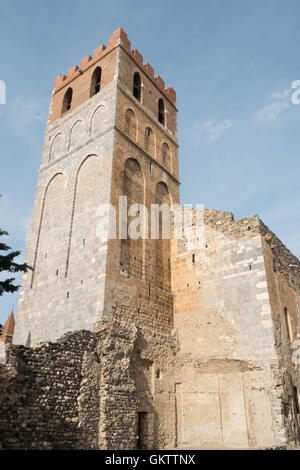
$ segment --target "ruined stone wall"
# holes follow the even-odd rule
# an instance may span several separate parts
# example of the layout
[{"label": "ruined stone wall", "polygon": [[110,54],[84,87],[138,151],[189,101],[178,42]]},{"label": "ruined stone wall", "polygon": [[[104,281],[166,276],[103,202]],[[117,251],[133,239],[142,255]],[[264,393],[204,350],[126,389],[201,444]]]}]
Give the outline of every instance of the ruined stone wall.
[{"label": "ruined stone wall", "polygon": [[[178,335],[181,348],[177,357],[178,369],[182,362],[181,378],[177,386],[178,408],[178,440],[182,446],[232,448],[249,448],[281,446],[296,439],[296,417],[291,407],[288,388],[282,387],[284,376],[275,346],[273,318],[270,303],[265,260],[265,249],[261,234],[261,223],[257,217],[234,221],[232,214],[215,211],[205,211],[204,217],[205,229],[205,239],[201,246],[189,246],[186,240],[174,242],[172,287],[174,295],[174,324],[178,329]],[[285,417],[286,412],[289,416],[288,423]]]},{"label": "ruined stone wall", "polygon": [[149,329],[114,320],[109,323],[98,322],[94,332],[82,331],[68,334],[55,343],[48,343],[32,348],[17,346],[8,346],[8,364],[0,366],[0,449],[113,449],[222,448],[259,448],[282,447],[292,443],[294,436],[286,432],[287,424],[283,421],[280,401],[282,390],[278,379],[282,378],[275,363],[267,366],[258,362],[223,357],[207,358],[203,355],[190,354],[182,351],[178,336],[180,327],[167,336]]},{"label": "ruined stone wall", "polygon": [[162,335],[123,322],[113,321],[109,323],[98,323],[95,332],[82,331],[67,334],[55,343],[46,343],[33,348],[21,346],[9,346],[7,350],[7,364],[0,367],[0,449],[139,449],[139,417],[142,412],[146,417],[144,429],[143,448],[165,447],[174,443],[175,429],[175,414],[172,376],[168,373],[170,365],[174,363],[175,355],[178,345],[175,337]]},{"label": "ruined stone wall", "polygon": [[[47,343],[35,348],[28,348],[21,346],[9,346],[7,350],[7,364],[2,366],[0,370],[0,448],[5,449],[73,449],[80,445],[80,436],[78,406],[77,402],[81,385],[85,352],[92,352],[94,345],[94,339],[91,333],[83,331],[72,335],[67,335],[56,343]],[[93,436],[88,435],[87,445],[93,449]],[[90,402],[90,413],[97,412],[94,402]],[[97,434],[97,427],[93,431]],[[92,382],[90,386],[96,386]]]},{"label": "ruined stone wall", "polygon": [[4,363],[5,361],[5,343],[2,341],[0,341],[0,363]]},{"label": "ruined stone wall", "polygon": [[55,343],[46,343],[34,348],[19,346],[8,347],[7,365],[1,365],[0,374],[0,421],[1,449],[78,449],[135,448],[136,440],[135,388],[130,376],[130,349],[136,334],[134,327],[111,326],[102,328],[98,333],[83,331],[68,334]]},{"label": "ruined stone wall", "polygon": [[293,358],[293,354],[297,349],[297,341],[300,337],[299,333],[300,303],[300,262],[264,224],[260,220],[260,226],[263,244],[271,315],[272,315],[275,345],[278,358],[281,380],[278,386],[278,391],[282,404],[283,417],[288,434],[290,440],[299,438],[299,426],[300,422],[299,397],[300,383],[299,366]]},{"label": "ruined stone wall", "polygon": [[169,335],[161,334],[145,328],[138,328],[138,332],[135,351],[132,363],[132,373],[135,381],[137,392],[137,413],[147,413],[147,433],[148,437],[143,448],[154,449],[174,448],[176,445],[176,414],[175,387],[176,355],[179,349],[178,338],[175,330]]},{"label": "ruined stone wall", "polygon": [[204,211],[204,240],[193,248],[188,247],[187,241],[179,240],[173,252],[173,268],[172,289],[175,296],[175,326],[178,326],[182,351],[198,358],[203,355],[206,359],[224,357],[241,360],[259,361],[268,354],[268,360],[277,359],[274,348],[271,315],[267,313],[268,293],[264,263],[263,250],[259,228],[259,220],[255,217],[234,222],[232,214],[215,211]]}]

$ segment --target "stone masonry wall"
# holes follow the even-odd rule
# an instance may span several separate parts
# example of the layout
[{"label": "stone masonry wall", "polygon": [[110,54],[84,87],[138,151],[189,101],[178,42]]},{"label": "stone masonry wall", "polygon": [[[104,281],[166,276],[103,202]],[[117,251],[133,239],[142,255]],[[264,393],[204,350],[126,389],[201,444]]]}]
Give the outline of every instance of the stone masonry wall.
[{"label": "stone masonry wall", "polygon": [[[126,162],[133,158],[141,170],[141,189],[132,202],[144,202],[147,207],[156,202],[162,187],[166,189],[169,204],[179,202],[177,123],[176,95],[173,89],[165,87],[163,81],[143,59],[137,50],[130,51],[130,43],[123,29],[118,29],[108,42],[108,47],[101,46],[95,50],[94,57],[86,56],[79,67],[71,68],[67,77],[61,75],[56,79],[45,140],[28,243],[26,260],[33,270],[23,276],[14,339],[14,344],[34,345],[42,341],[54,341],[67,332],[83,329],[92,330],[95,321],[113,318],[115,291],[122,303],[124,289],[135,296],[141,295],[141,308],[131,321],[168,334],[172,329],[173,299],[170,290],[171,267],[170,262],[170,247],[162,250],[162,243],[157,242],[158,250],[154,250],[155,240],[146,240],[137,244],[141,247],[138,254],[131,250],[129,262],[133,275],[128,277],[121,272],[120,239],[106,241],[99,237],[99,229],[111,230],[112,224],[107,215],[100,219],[98,211],[105,204],[113,204],[118,214],[118,197],[123,195]],[[92,75],[97,66],[102,66],[101,87],[97,95],[90,96]],[[142,84],[141,102],[133,96],[133,77],[138,70]],[[70,109],[61,114],[65,91],[72,86],[73,96]],[[161,98],[165,101],[164,123],[159,122],[158,102]],[[153,146],[145,147],[146,128],[152,128]],[[126,111],[135,115],[129,131],[126,126]],[[126,195],[132,193],[129,186]]]},{"label": "stone masonry wall", "polygon": [[47,343],[31,348],[13,345],[7,348],[7,365],[0,364],[0,449],[94,449],[217,448],[262,448],[286,446],[294,442],[295,435],[289,432],[292,423],[282,420],[282,399],[286,400],[285,380],[275,360],[268,364],[254,359],[250,360],[202,353],[188,352],[180,325],[169,336],[114,319],[111,323],[98,322],[94,332],[83,331],[67,334],[55,343]]},{"label": "stone masonry wall", "polygon": [[[118,50],[122,49],[122,53],[127,56],[127,61],[135,64],[135,69],[141,74],[145,88],[145,93],[143,93],[143,102],[148,109],[157,111],[156,102],[158,98],[164,98],[167,107],[167,111],[170,115],[169,110],[175,109],[176,99],[176,91],[169,86],[165,88],[165,83],[159,75],[154,76],[154,70],[148,62],[143,63],[143,58],[137,49],[130,50],[131,45],[126,33],[119,27],[109,39],[106,47],[103,43],[94,50],[94,56],[88,55],[81,60],[80,67],[76,65],[69,70],[67,76],[61,74],[57,76],[55,80],[49,119],[52,123],[61,116],[63,99],[68,88],[72,88],[73,92],[73,96],[71,106],[71,111],[79,106],[91,97],[91,81],[92,75],[96,67],[100,66],[102,70],[101,82],[101,86],[105,86],[114,79],[116,57],[115,56]],[[176,125],[172,119],[175,116],[168,116],[169,126],[175,129]],[[123,77],[131,89],[133,84],[132,77]],[[156,96],[154,101],[150,95],[150,94]]]},{"label": "stone masonry wall", "polygon": [[[141,74],[142,86],[141,102],[132,95],[132,81],[134,74],[138,69],[135,60],[122,49],[120,49],[119,68],[114,144],[114,156],[112,174],[111,202],[116,210],[117,220],[119,215],[119,196],[127,195],[129,207],[132,203],[142,203],[148,208],[148,230],[149,238],[135,242],[130,240],[124,257],[122,243],[118,237],[108,242],[107,273],[105,295],[105,312],[109,319],[115,317],[123,321],[131,322],[142,327],[149,328],[161,333],[170,334],[173,327],[173,299],[170,291],[171,271],[170,247],[162,244],[169,245],[169,241],[156,240],[150,239],[151,229],[150,211],[151,204],[159,203],[159,188],[163,185],[167,194],[165,204],[179,204],[178,155],[176,120],[177,109],[170,103],[166,103],[166,125],[164,126],[158,121],[157,110],[157,103],[162,91],[157,90],[145,74]],[[129,161],[140,171],[136,181],[127,170]],[[145,143],[146,129],[152,129],[153,145],[147,147]],[[126,121],[126,114],[129,110],[132,116],[132,122],[127,130]],[[162,153],[164,143],[169,148],[168,158],[164,160]],[[158,272],[164,280],[163,286],[158,281]],[[124,259],[131,270],[123,265]]]},{"label": "stone masonry wall", "polygon": [[[178,330],[180,350],[177,356],[177,368],[183,367],[177,380],[178,422],[177,440],[181,446],[224,448],[249,448],[282,446],[298,440],[297,415],[293,397],[292,370],[287,364],[292,356],[287,350],[278,352],[278,332],[284,335],[284,322],[276,323],[274,300],[275,293],[286,291],[282,281],[271,279],[269,266],[273,267],[273,257],[268,254],[261,222],[257,216],[235,221],[231,213],[206,210],[204,214],[205,238],[201,246],[191,247],[186,240],[174,242],[172,260],[173,266],[172,289],[174,296],[174,323]],[[284,258],[290,263],[296,261],[278,240],[272,244],[277,246],[282,267]],[[299,319],[299,313],[295,300],[298,294],[294,292],[290,297],[289,307]],[[290,277],[290,267],[285,276]],[[296,279],[289,282],[295,286]]]},{"label": "stone masonry wall", "polygon": [[[139,412],[149,413],[150,421],[154,426],[148,430],[146,447],[163,446],[174,440],[174,408],[170,416],[171,430],[165,423],[164,401],[161,390],[158,395],[158,410],[161,416],[154,412],[155,382],[154,371],[164,369],[167,377],[167,364],[174,362],[176,343],[174,338],[139,329],[133,325],[113,320],[110,324],[98,323],[95,332],[81,331],[67,334],[55,343],[45,343],[33,348],[21,346],[9,346],[7,350],[7,364],[0,366],[0,449],[137,449],[138,421]],[[151,367],[150,381],[142,379],[149,364],[158,364]],[[171,439],[165,439],[169,433]]]},{"label": "stone masonry wall", "polygon": [[[300,382],[299,365],[293,361],[293,353],[297,348],[297,343],[300,337],[299,323],[300,313],[300,262],[266,226],[260,220],[260,226],[264,251],[264,256],[266,269],[268,290],[270,302],[270,310],[272,315],[275,346],[278,358],[281,379],[278,385],[278,394],[280,392],[282,413],[289,440],[294,440],[299,439],[300,409],[299,411],[300,387]],[[297,419],[294,418],[298,415]]]},{"label": "stone masonry wall", "polygon": [[175,404],[173,375],[178,347],[176,336],[167,336],[126,323],[114,320],[110,324],[98,323],[94,332],[83,331],[67,334],[55,343],[46,343],[33,348],[11,345],[7,350],[7,365],[1,364],[0,375],[0,449],[138,449],[139,419],[140,414],[146,416],[142,448],[161,448],[174,445],[176,432],[175,427]]},{"label": "stone masonry wall", "polygon": [[67,335],[56,343],[46,343],[34,348],[27,348],[23,346],[9,346],[7,350],[7,364],[1,368],[0,381],[0,422],[1,448],[6,449],[72,449],[77,447],[80,433],[78,426],[79,421],[77,403],[82,379],[84,352],[93,350],[95,340],[90,332],[81,331],[72,335]]},{"label": "stone masonry wall", "polygon": [[[97,210],[100,204],[106,204],[110,202],[114,130],[113,132],[116,93],[114,81],[105,87],[95,96],[62,118],[49,125],[47,129],[27,249],[26,260],[34,269],[23,276],[14,336],[14,344],[34,345],[42,341],[56,340],[66,332],[83,329],[92,330],[93,324],[103,316],[106,266],[107,262],[107,242],[96,235],[99,221]],[[103,218],[103,227],[107,221]]]}]

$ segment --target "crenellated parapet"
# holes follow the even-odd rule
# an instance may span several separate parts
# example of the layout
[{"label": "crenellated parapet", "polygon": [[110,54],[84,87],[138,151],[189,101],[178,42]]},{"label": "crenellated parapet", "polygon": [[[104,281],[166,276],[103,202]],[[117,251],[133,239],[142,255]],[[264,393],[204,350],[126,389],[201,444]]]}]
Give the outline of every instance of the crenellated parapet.
[{"label": "crenellated parapet", "polygon": [[131,43],[128,38],[126,33],[122,28],[118,28],[109,39],[107,46],[102,44],[94,50],[94,56],[88,55],[81,60],[80,66],[76,65],[70,68],[67,75],[61,74],[57,76],[54,82],[54,93],[56,93],[64,87],[71,83],[74,79],[83,74],[87,70],[93,66],[101,59],[118,46],[122,46],[126,51],[135,61],[138,66],[142,68],[142,69],[152,81],[171,102],[175,105],[176,103],[176,91],[170,86],[165,87],[165,82],[159,75],[155,75],[153,67],[147,62],[143,63],[143,57],[139,51],[135,48],[131,51]]}]

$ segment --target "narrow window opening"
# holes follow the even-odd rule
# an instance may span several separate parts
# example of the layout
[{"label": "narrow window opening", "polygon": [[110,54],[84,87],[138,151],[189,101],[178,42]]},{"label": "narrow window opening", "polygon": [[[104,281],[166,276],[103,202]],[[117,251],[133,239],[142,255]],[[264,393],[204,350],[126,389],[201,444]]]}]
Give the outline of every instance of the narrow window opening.
[{"label": "narrow window opening", "polygon": [[145,150],[151,154],[152,152],[153,154],[153,132],[151,128],[149,127],[147,127],[145,133]]},{"label": "narrow window opening", "polygon": [[249,269],[251,272],[252,268],[252,265],[249,265]]},{"label": "narrow window opening", "polygon": [[157,379],[161,379],[161,373],[160,369],[157,369],[156,372],[156,377]]},{"label": "narrow window opening", "polygon": [[133,84],[133,96],[139,101],[141,101],[141,78],[139,73],[137,71],[134,75]]},{"label": "narrow window opening", "polygon": [[56,276],[58,276],[59,272],[59,270],[56,270]]},{"label": "narrow window opening", "polygon": [[101,81],[102,71],[100,67],[97,67],[94,71],[92,76],[91,85],[91,91],[90,96],[93,96],[100,92],[101,85]]},{"label": "narrow window opening", "polygon": [[62,113],[62,114],[66,112],[71,109],[72,98],[73,92],[72,88],[69,88],[66,92],[63,100]]},{"label": "narrow window opening", "polygon": [[83,247],[85,244],[85,239],[83,239]]},{"label": "narrow window opening", "polygon": [[67,292],[67,298],[69,298],[69,292]]},{"label": "narrow window opening", "polygon": [[165,125],[165,110],[164,103],[163,99],[159,99],[158,104],[158,118],[159,122],[163,125]]},{"label": "narrow window opening", "polygon": [[192,254],[192,262],[194,265],[195,261],[195,254]]},{"label": "narrow window opening", "polygon": [[100,75],[96,82],[95,87],[95,94],[96,94],[100,91],[101,75],[100,73]]},{"label": "narrow window opening", "polygon": [[150,174],[152,174],[152,165],[151,161],[149,166]]}]

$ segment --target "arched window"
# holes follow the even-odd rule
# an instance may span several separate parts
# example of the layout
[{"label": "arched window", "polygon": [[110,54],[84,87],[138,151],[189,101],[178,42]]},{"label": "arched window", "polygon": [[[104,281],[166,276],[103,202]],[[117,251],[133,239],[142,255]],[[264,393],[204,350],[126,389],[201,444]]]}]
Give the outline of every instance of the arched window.
[{"label": "arched window", "polygon": [[133,95],[137,100],[141,101],[141,78],[139,73],[137,71],[134,75],[133,82]]},{"label": "arched window", "polygon": [[158,104],[158,118],[159,122],[163,125],[165,125],[165,108],[163,99],[159,99]]},{"label": "arched window", "polygon": [[149,127],[147,127],[145,131],[145,150],[153,156],[154,156],[154,135],[152,129]]},{"label": "arched window", "polygon": [[163,143],[162,148],[162,164],[167,168],[169,168],[170,164],[170,156],[169,147],[167,143]]},{"label": "arched window", "polygon": [[90,122],[90,129],[89,134],[90,136],[94,136],[98,134],[96,133],[99,133],[101,129],[103,116],[103,105],[99,105],[94,111],[91,117]]},{"label": "arched window", "polygon": [[158,237],[155,241],[155,255],[154,259],[155,263],[155,283],[158,288],[170,291],[171,286],[171,269],[170,261],[171,257],[170,246],[170,240],[166,233],[170,226],[170,219],[169,221],[170,214],[165,208],[170,205],[171,201],[168,186],[163,182],[159,182],[156,187],[155,202],[161,209],[159,212],[159,217],[156,223],[158,222]]},{"label": "arched window", "polygon": [[71,109],[72,98],[73,92],[72,88],[68,88],[68,89],[65,94],[63,101],[62,112],[62,114]]},{"label": "arched window", "polygon": [[93,73],[91,83],[91,89],[90,96],[93,96],[100,92],[101,84],[101,79],[102,71],[100,67],[96,67],[96,68]]},{"label": "arched window", "polygon": [[132,140],[136,141],[136,120],[134,112],[130,109],[127,109],[125,117],[125,132]]},{"label": "arched window", "polygon": [[[121,238],[120,269],[121,274],[139,279],[142,279],[143,271],[143,239],[141,238],[136,239],[130,237],[130,225],[132,220],[136,219],[136,215],[132,217],[128,216],[128,220],[127,233],[122,235],[123,237],[125,234],[125,238]],[[123,195],[127,197],[127,203],[129,208],[134,204],[143,204],[144,200],[144,183],[140,165],[136,159],[130,158],[125,163],[123,178]]]},{"label": "arched window", "polygon": [[49,162],[53,160],[57,157],[58,157],[61,151],[62,141],[62,134],[60,133],[58,133],[54,138],[52,141],[50,149],[49,158]]}]

